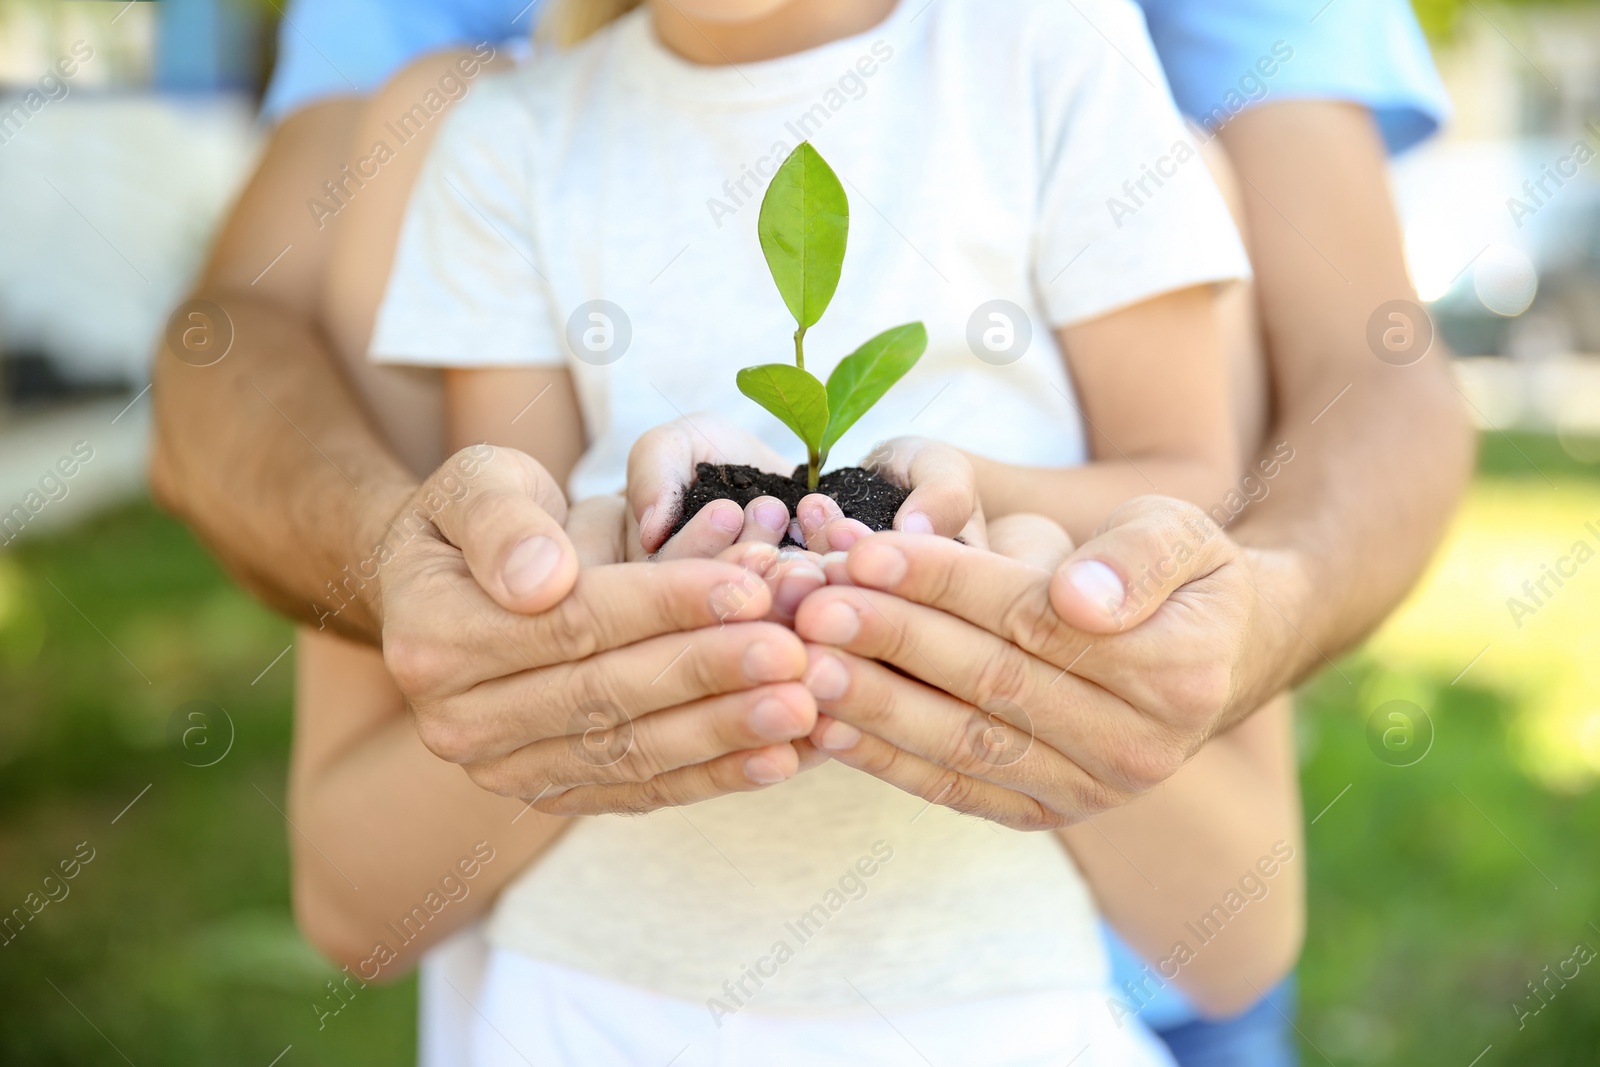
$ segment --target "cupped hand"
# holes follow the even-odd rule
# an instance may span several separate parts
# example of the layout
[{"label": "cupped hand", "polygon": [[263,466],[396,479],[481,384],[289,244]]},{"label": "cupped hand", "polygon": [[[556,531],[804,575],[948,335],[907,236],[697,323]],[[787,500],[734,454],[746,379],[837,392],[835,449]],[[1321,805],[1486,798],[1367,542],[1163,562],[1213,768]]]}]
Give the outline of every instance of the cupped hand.
[{"label": "cupped hand", "polygon": [[1234,711],[1260,605],[1255,560],[1236,546],[1199,508],[1168,498],[1145,497],[1123,506],[1096,538],[1073,550],[1064,532],[1040,517],[1011,518],[990,527],[995,552],[940,539],[878,533],[855,544],[846,558],[829,560],[830,585],[801,604],[795,630],[809,642],[806,681],[822,712],[812,741],[831,757],[936,803],[1022,829],[1058,828],[1127,801],[1169,777]]},{"label": "cupped hand", "polygon": [[731,501],[713,503],[700,511],[668,542],[668,535],[681,516],[686,495],[700,463],[748,465],[770,473],[790,475],[795,466],[751,432],[715,415],[699,413],[677,419],[642,434],[629,453],[626,494],[629,507],[629,557],[662,552],[661,558],[709,557],[743,540],[777,545],[789,527],[786,506],[772,498],[762,498],[743,508]]},{"label": "cupped hand", "polygon": [[[448,461],[396,518],[379,567],[385,663],[414,711],[420,738],[437,756],[463,765],[474,781],[491,792],[522,797],[554,815],[647,810],[770,785],[794,774],[800,763],[792,741],[806,737],[815,722],[815,703],[799,681],[805,665],[805,650],[789,627],[761,620],[772,610],[772,594],[757,558],[616,563],[624,511],[619,500],[574,508],[568,533],[566,506],[552,478],[532,459],[511,449],[478,447]],[[734,553],[776,554],[768,545],[737,546]]]}]

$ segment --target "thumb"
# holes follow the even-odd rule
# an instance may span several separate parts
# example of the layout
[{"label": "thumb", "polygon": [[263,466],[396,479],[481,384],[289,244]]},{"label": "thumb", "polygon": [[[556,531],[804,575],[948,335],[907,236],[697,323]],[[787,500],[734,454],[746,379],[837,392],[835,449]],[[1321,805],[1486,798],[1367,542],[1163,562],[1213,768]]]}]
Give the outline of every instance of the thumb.
[{"label": "thumb", "polygon": [[1050,584],[1050,598],[1056,613],[1070,626],[1089,633],[1115,633],[1140,624],[1154,614],[1174,590],[1219,568],[1235,551],[1230,540],[1204,511],[1189,503],[1166,497],[1146,496],[1133,499],[1118,508],[1098,534],[1072,552],[1055,571]]},{"label": "thumb", "polygon": [[563,528],[568,508],[559,486],[541,464],[518,450],[477,445],[458,453],[423,484],[418,496],[436,491],[447,500],[433,519],[446,541],[460,549],[475,580],[502,608],[522,614],[537,614],[555,605],[572,590],[579,568],[578,554]]}]

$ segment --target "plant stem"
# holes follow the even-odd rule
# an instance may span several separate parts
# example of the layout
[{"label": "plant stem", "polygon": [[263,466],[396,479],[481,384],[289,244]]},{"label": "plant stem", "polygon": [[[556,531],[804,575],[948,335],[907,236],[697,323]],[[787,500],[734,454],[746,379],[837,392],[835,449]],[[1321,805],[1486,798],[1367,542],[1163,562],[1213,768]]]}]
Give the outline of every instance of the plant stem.
[{"label": "plant stem", "polygon": [[794,335],[795,349],[795,359],[797,368],[801,370],[805,370],[805,365],[803,347],[803,340],[806,332],[806,328],[802,326],[797,329]]},{"label": "plant stem", "polygon": [[815,490],[818,486],[820,470],[823,459],[817,450],[808,450],[808,464],[807,485],[809,490]]}]

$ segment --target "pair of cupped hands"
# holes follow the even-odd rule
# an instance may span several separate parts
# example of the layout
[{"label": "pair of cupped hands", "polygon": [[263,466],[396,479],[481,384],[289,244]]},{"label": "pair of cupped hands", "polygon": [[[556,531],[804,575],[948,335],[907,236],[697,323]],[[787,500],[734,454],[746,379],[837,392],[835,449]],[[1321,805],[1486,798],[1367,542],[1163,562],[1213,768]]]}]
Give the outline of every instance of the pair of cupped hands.
[{"label": "pair of cupped hands", "polygon": [[[439,757],[462,765],[479,786],[558,815],[640,812],[771,786],[831,758],[927,800],[1020,829],[1054,829],[1127,801],[1170,776],[1213,731],[1235,701],[1255,606],[1247,557],[1194,506],[1159,496],[1129,501],[1090,542],[1075,549],[1059,525],[1034,515],[984,522],[970,464],[957,449],[917,438],[901,438],[876,448],[868,464],[910,491],[891,532],[872,533],[823,495],[806,496],[791,516],[779,500],[714,501],[668,539],[698,462],[739,463],[787,473],[793,466],[748,432],[709,416],[690,416],[647,433],[631,450],[626,494],[568,506],[557,482],[529,455],[499,447],[447,496],[426,481],[402,515],[428,501],[434,524],[421,536],[394,537],[380,577],[385,662],[414,712],[420,738]],[[808,550],[777,548],[788,532]]]}]

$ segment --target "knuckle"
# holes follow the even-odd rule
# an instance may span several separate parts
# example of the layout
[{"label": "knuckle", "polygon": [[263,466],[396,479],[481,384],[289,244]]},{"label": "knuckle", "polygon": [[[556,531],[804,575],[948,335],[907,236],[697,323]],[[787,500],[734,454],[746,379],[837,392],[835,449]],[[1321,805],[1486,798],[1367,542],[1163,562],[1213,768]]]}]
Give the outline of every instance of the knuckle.
[{"label": "knuckle", "polygon": [[634,741],[620,758],[606,768],[609,775],[620,781],[641,786],[646,785],[669,769],[660,757],[659,746],[647,742],[635,734]]},{"label": "knuckle", "polygon": [[1116,768],[1122,795],[1113,804],[1122,802],[1126,795],[1142,794],[1169,778],[1183,762],[1183,756],[1167,744],[1151,737],[1140,743],[1124,746],[1119,754]]},{"label": "knuckle", "polygon": [[1034,833],[1058,830],[1070,824],[1071,820],[1062,814],[1051,809],[1030,796],[1018,793],[1020,800],[1003,814],[996,817],[996,821],[1002,822],[1010,828],[1018,831]]},{"label": "knuckle", "polygon": [[496,795],[507,797],[515,797],[520,795],[519,781],[512,772],[507,759],[503,758],[466,765],[466,771],[473,782],[481,788]]},{"label": "knuckle", "polygon": [[1012,644],[1040,655],[1056,650],[1063,644],[1064,627],[1049,599],[1048,582],[1044,581],[1030,587],[1028,593],[1012,603],[1006,610],[1002,620],[1002,627]]},{"label": "knuckle", "polygon": [[600,649],[599,618],[581,590],[563,599],[545,616],[540,638],[547,652],[562,662],[574,662],[591,658]]},{"label": "knuckle", "polygon": [[416,728],[419,738],[427,749],[437,757],[447,762],[458,764],[468,764],[480,754],[479,740],[471,729],[436,714],[418,709],[415,715]]},{"label": "knuckle", "polygon": [[410,700],[421,700],[434,696],[450,676],[455,657],[452,650],[443,648],[431,641],[386,628],[383,635],[382,651],[385,665],[401,692]]},{"label": "knuckle", "polygon": [[989,652],[978,668],[974,689],[975,703],[980,706],[999,700],[1018,702],[1028,687],[1029,673],[1025,656],[1012,645],[1003,644]]},{"label": "knuckle", "polygon": [[1086,775],[1073,791],[1076,795],[1078,809],[1073,813],[1076,818],[1086,819],[1119,806],[1129,799],[1129,795],[1122,790],[1091,775]]},{"label": "knuckle", "polygon": [[619,814],[642,815],[674,804],[669,786],[659,778],[652,778],[611,792],[608,797],[607,810]]}]

